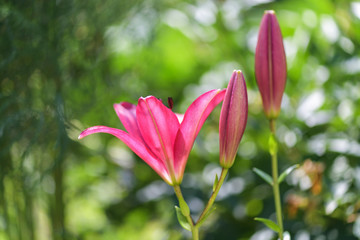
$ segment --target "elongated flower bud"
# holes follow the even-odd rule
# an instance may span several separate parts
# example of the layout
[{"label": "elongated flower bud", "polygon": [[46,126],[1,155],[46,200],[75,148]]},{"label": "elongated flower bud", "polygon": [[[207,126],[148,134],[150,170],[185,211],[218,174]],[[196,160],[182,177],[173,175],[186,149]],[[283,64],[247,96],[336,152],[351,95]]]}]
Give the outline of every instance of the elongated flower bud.
[{"label": "elongated flower bud", "polygon": [[248,107],[247,91],[245,81],[243,75],[241,71],[234,71],[228,85],[221,110],[219,126],[220,144],[220,165],[225,168],[229,168],[233,165],[237,152],[239,144],[244,132],[247,123]]},{"label": "elongated flower bud", "polygon": [[276,16],[274,11],[270,10],[271,11],[266,11],[262,19],[259,31],[258,39],[255,56],[255,73],[257,82],[261,95],[265,114],[268,119],[276,119],[280,112],[281,102],[286,82],[286,59],[281,32]]}]

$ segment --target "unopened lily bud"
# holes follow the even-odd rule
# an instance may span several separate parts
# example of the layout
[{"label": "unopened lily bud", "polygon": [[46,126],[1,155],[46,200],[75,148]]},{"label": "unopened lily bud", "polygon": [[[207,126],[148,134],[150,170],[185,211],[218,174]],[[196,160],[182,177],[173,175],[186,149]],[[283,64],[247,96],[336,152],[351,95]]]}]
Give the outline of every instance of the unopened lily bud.
[{"label": "unopened lily bud", "polygon": [[271,11],[266,11],[262,19],[259,31],[258,39],[255,56],[255,73],[257,82],[262,99],[265,114],[268,119],[276,119],[280,112],[281,102],[286,82],[286,76],[287,72],[286,67],[286,59],[281,31],[274,11],[270,10]]},{"label": "unopened lily bud", "polygon": [[239,144],[244,132],[247,123],[248,107],[247,91],[246,87],[245,80],[241,71],[234,71],[231,78],[226,91],[223,103],[221,110],[219,126],[220,144],[220,165],[225,168],[229,168],[233,165],[237,152]]}]

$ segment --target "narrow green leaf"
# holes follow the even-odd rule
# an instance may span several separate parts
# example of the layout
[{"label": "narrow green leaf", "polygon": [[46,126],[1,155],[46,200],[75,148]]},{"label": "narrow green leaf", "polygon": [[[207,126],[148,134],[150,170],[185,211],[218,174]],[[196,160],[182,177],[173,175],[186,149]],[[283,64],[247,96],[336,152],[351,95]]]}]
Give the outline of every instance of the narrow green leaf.
[{"label": "narrow green leaf", "polygon": [[268,227],[273,230],[273,231],[278,232],[280,231],[280,227],[274,222],[271,220],[263,218],[255,218],[256,221],[259,221],[263,223]]},{"label": "narrow green leaf", "polygon": [[218,176],[216,173],[215,180],[213,186],[213,192],[214,192],[218,183],[219,179],[218,180]]},{"label": "narrow green leaf", "polygon": [[176,206],[175,205],[176,215],[177,213],[177,218],[181,226],[186,230],[191,231],[191,226],[188,222],[186,218],[182,213],[180,208]]},{"label": "narrow green leaf", "polygon": [[205,215],[201,220],[201,221],[198,222],[197,225],[198,226],[200,227],[209,216],[213,213],[216,208],[214,205]]},{"label": "narrow green leaf", "polygon": [[263,171],[257,168],[253,168],[253,171],[264,180],[271,185],[273,185],[273,182],[272,177]]},{"label": "narrow green leaf", "polygon": [[281,174],[278,179],[278,183],[280,184],[293,170],[299,167],[299,164],[296,164],[288,168],[284,171]]},{"label": "narrow green leaf", "polygon": [[269,151],[271,155],[273,155],[277,154],[278,148],[278,146],[276,138],[274,134],[271,134],[269,138]]}]

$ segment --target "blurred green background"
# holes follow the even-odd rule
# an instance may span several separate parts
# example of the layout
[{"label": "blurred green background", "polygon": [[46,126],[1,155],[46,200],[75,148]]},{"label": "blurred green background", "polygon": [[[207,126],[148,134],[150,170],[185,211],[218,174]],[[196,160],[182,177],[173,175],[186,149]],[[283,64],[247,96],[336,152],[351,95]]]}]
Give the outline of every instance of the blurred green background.
[{"label": "blurred green background", "polygon": [[[360,1],[340,0],[292,0],[284,1],[258,0],[188,1],[166,0],[110,0],[106,1],[86,0],[36,0],[30,1],[2,0],[0,7],[0,240],[121,239],[134,240],[174,240],[187,239],[190,235],[177,222],[174,207],[177,203],[173,189],[161,180],[159,176],[115,137],[104,134],[96,134],[79,141],[77,137],[81,131],[90,126],[101,125],[123,128],[112,107],[113,103],[123,101],[136,102],[140,96],[153,95],[160,98],[174,97],[174,111],[183,112],[198,95],[212,89],[225,87],[234,69],[242,69],[247,83],[249,102],[249,116],[247,128],[239,149],[237,159],[218,196],[217,209],[199,233],[205,240],[232,239],[241,240],[245,239],[260,240],[275,239],[275,234],[261,223],[253,221],[255,216],[275,219],[272,189],[251,171],[254,166],[270,173],[270,158],[267,151],[268,123],[262,111],[261,100],[254,77],[254,54],[258,29],[264,10],[275,9],[283,34],[288,66],[288,76],[281,114],[277,122],[277,135],[280,141],[279,168],[283,170],[296,163],[301,165],[281,186],[286,231],[296,240],[360,239],[360,54]],[[218,161],[218,122],[220,106],[210,116],[199,135],[189,159],[182,185],[184,195],[196,219],[210,195],[215,174],[220,172]]]}]

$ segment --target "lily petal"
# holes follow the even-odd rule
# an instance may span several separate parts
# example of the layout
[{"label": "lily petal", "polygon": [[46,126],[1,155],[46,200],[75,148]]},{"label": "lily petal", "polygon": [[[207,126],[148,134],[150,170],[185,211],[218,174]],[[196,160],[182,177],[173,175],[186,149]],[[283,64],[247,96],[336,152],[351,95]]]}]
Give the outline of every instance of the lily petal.
[{"label": "lily petal", "polygon": [[[205,93],[198,97],[189,107],[185,113],[184,118],[180,126],[180,128],[177,134],[174,147],[175,169],[178,178],[182,178],[186,163],[194,142],[202,126],[209,115],[212,111],[223,99],[225,94],[225,89],[221,90],[212,90]],[[177,181],[181,181],[181,179],[177,179]]]},{"label": "lily petal", "polygon": [[136,117],[136,105],[126,102],[121,102],[121,103],[113,105],[114,109],[116,112],[120,120],[129,134],[143,141],[137,122]]},{"label": "lily petal", "polygon": [[142,159],[154,170],[169,184],[172,185],[172,181],[168,172],[165,166],[161,161],[154,157],[152,153],[149,150],[141,141],[122,130],[108,127],[104,126],[95,126],[89,128],[85,130],[79,135],[79,139],[94,133],[107,133],[112,135],[116,137],[122,141],[137,155]]},{"label": "lily petal", "polygon": [[136,111],[137,119],[139,128],[141,133],[144,140],[151,149],[158,157],[164,161],[164,163],[168,168],[170,175],[174,176],[173,173],[174,169],[173,156],[173,148],[176,135],[180,125],[178,120],[175,114],[160,101],[156,98],[152,96],[147,97],[139,99]]},{"label": "lily petal", "polygon": [[184,116],[184,114],[176,113],[175,112],[176,117],[177,117],[180,124],[182,123]]}]

